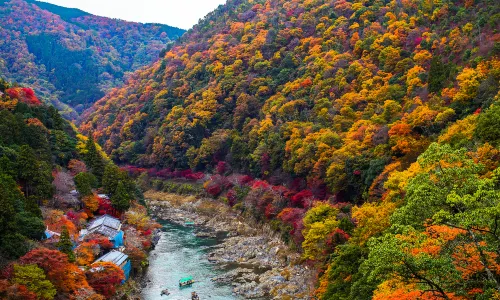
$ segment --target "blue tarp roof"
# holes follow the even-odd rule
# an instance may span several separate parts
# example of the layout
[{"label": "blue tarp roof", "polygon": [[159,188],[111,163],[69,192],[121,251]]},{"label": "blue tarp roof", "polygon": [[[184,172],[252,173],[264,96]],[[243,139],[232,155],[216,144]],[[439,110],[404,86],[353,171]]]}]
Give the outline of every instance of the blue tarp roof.
[{"label": "blue tarp roof", "polygon": [[124,245],[123,240],[124,236],[124,232],[123,231],[119,231],[117,235],[112,238],[110,238],[110,242],[111,240],[114,244],[114,248],[118,248]]}]

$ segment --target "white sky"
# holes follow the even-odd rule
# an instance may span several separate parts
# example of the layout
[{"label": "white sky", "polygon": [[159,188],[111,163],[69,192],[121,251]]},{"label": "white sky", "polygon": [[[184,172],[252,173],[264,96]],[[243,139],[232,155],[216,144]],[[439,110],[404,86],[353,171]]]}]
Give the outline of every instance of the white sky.
[{"label": "white sky", "polygon": [[200,18],[202,18],[221,4],[225,4],[226,0],[41,0],[47,2],[66,7],[78,8],[82,10],[96,15],[138,22],[149,23],[159,23],[177,27],[184,29],[188,29],[197,23]]}]

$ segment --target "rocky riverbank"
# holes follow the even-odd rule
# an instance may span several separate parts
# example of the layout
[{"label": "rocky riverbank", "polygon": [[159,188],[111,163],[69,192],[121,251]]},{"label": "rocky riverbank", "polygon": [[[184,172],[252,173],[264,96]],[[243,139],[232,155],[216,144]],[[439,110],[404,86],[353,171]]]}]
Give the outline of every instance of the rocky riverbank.
[{"label": "rocky riverbank", "polygon": [[155,218],[165,220],[183,225],[188,221],[193,221],[196,229],[196,234],[201,237],[209,236],[221,238],[221,243],[208,255],[207,259],[221,268],[227,271],[212,280],[218,282],[230,283],[233,287],[233,292],[247,299],[310,299],[311,283],[313,282],[312,271],[300,263],[300,255],[292,251],[268,228],[256,225],[240,216],[225,205],[209,199],[200,199],[156,192],[149,192],[145,194],[151,214]]}]

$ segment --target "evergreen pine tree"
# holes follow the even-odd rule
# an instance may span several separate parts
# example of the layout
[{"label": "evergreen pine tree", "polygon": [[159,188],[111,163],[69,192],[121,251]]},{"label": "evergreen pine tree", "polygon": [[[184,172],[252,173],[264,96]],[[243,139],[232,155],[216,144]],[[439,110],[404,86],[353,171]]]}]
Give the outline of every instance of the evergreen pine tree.
[{"label": "evergreen pine tree", "polygon": [[93,174],[85,172],[81,172],[74,177],[76,188],[81,197],[92,195],[92,188],[96,186],[97,184],[97,180],[95,176]]},{"label": "evergreen pine tree", "polygon": [[13,178],[17,178],[17,172],[15,164],[5,155],[3,155],[0,159],[0,173],[2,173],[10,176]]},{"label": "evergreen pine tree", "polygon": [[104,160],[97,148],[92,133],[90,133],[86,145],[86,149],[87,151],[85,159],[86,163],[89,167],[100,183],[102,179],[104,173],[105,165]]},{"label": "evergreen pine tree", "polygon": [[37,202],[49,199],[53,196],[54,190],[52,183],[53,179],[50,165],[44,161],[40,161],[36,156],[33,149],[26,145],[22,145],[17,161],[18,177],[21,181],[26,198],[28,197],[34,196]]},{"label": "evergreen pine tree", "polygon": [[117,210],[122,212],[127,210],[130,206],[130,196],[125,186],[121,180],[118,184],[118,185],[114,194],[112,195],[111,200],[112,204]]},{"label": "evergreen pine tree", "polygon": [[74,262],[75,260],[75,255],[73,251],[73,244],[70,239],[69,232],[66,226],[64,226],[62,231],[61,234],[59,242],[58,241],[57,246],[61,252],[67,254],[70,262]]},{"label": "evergreen pine tree", "polygon": [[124,172],[120,170],[118,166],[115,165],[110,163],[106,166],[102,182],[102,186],[104,190],[105,193],[112,195],[116,192],[119,181],[120,182],[126,179],[126,174],[124,174]]}]

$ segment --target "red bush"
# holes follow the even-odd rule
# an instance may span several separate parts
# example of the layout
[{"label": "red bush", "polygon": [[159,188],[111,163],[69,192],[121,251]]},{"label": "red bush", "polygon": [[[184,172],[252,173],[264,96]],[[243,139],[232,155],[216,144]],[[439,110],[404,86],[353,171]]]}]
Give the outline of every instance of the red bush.
[{"label": "red bush", "polygon": [[98,197],[99,204],[98,213],[99,214],[101,215],[108,214],[115,217],[119,217],[118,216],[115,209],[113,207],[110,200]]},{"label": "red bush", "polygon": [[278,213],[277,209],[271,204],[273,203],[269,203],[266,207],[265,211],[265,215],[268,220],[272,219],[276,217]]},{"label": "red bush", "polygon": [[263,189],[265,190],[270,188],[271,187],[267,181],[263,180],[257,180],[253,182],[252,189]]},{"label": "red bush", "polygon": [[159,177],[165,179],[171,178],[174,177],[172,171],[169,169],[162,169],[162,170],[155,172],[157,173],[153,176]]},{"label": "red bush", "polygon": [[219,161],[217,164],[216,168],[216,172],[219,174],[223,175],[228,169],[227,163],[223,161]]},{"label": "red bush", "polygon": [[232,190],[229,190],[226,196],[228,200],[228,204],[231,206],[234,206],[236,204],[237,200],[237,195],[235,190],[234,189],[230,189]]},{"label": "red bush", "polygon": [[216,183],[213,183],[209,185],[208,186],[206,189],[207,193],[208,193],[213,196],[216,197],[221,194],[222,190],[221,186]]},{"label": "red bush", "polygon": [[309,208],[312,202],[307,200],[312,200],[314,197],[312,191],[308,190],[304,190],[300,192],[299,192],[292,197],[291,198],[292,205],[297,206],[295,207]]},{"label": "red bush", "polygon": [[99,245],[102,249],[106,250],[109,250],[113,248],[114,246],[114,245],[108,238],[104,237],[102,237],[89,241]]},{"label": "red bush", "polygon": [[36,106],[41,105],[41,101],[37,98],[33,90],[29,88],[11,88],[6,90],[6,93],[12,98],[18,99],[20,101],[29,105]]},{"label": "red bush", "polygon": [[328,235],[326,242],[328,246],[325,250],[325,251],[329,252],[334,250],[337,245],[339,245],[343,244],[349,240],[350,236],[345,232],[341,229],[337,228],[336,230]]}]

